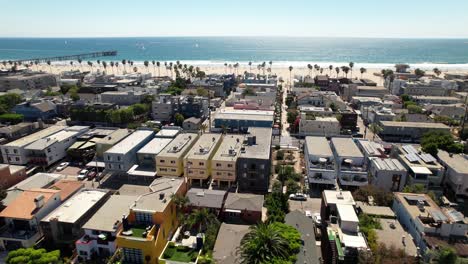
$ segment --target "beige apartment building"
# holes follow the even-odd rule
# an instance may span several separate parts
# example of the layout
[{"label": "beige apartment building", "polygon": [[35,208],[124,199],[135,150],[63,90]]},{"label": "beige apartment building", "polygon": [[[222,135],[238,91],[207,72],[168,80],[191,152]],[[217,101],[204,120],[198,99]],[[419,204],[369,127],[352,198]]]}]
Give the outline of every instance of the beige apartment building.
[{"label": "beige apartment building", "polygon": [[222,137],[221,134],[211,134],[210,133],[201,135],[198,141],[192,148],[188,153],[185,159],[185,174],[189,181],[190,186],[194,180],[199,180],[201,186],[205,180],[209,179],[211,175],[212,163],[212,159],[222,141]]},{"label": "beige apartment building", "polygon": [[180,134],[169,144],[156,156],[156,168],[158,176],[167,176],[176,177],[180,176],[184,174],[184,158],[188,152],[192,147],[197,140],[200,135],[193,133],[187,133],[183,134]]},{"label": "beige apartment building", "polygon": [[238,135],[227,135],[223,138],[223,142],[215,154],[212,159],[212,178],[215,184],[219,187],[230,187],[236,180],[236,165],[244,139],[244,136]]}]

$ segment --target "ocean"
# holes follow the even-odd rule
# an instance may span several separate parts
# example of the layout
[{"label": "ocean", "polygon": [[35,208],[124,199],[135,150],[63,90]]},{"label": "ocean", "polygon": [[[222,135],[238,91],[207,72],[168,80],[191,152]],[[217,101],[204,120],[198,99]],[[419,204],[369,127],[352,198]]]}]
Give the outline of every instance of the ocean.
[{"label": "ocean", "polygon": [[273,61],[273,66],[305,66],[309,64],[332,65],[346,64],[352,61],[358,67],[378,68],[392,66],[396,63],[408,63],[413,67],[451,69],[468,69],[468,39],[406,39],[340,38],[270,37],[139,37],[137,38],[0,38],[0,60],[29,59],[35,58],[85,53],[97,51],[114,50],[118,51],[118,55],[114,57],[104,57],[98,59],[110,61],[130,60],[140,63],[145,60],[152,61],[174,61],[178,60],[184,63],[195,65],[222,65],[226,62],[246,64],[250,61],[255,65],[264,61]]}]

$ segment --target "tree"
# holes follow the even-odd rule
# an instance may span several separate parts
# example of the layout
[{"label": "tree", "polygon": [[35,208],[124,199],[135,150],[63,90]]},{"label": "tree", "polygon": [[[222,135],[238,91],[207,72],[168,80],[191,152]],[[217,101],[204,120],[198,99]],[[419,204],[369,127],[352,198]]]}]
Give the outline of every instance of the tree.
[{"label": "tree", "polygon": [[375,140],[376,135],[383,131],[383,129],[376,123],[372,123],[369,128],[370,130],[373,134],[373,140]]},{"label": "tree", "polygon": [[200,209],[196,209],[192,211],[187,220],[186,224],[192,228],[196,226],[197,228],[198,226],[198,233],[200,233],[206,231],[209,225],[213,223],[217,223],[219,221],[218,220],[214,214],[210,213],[208,209],[206,208],[202,208]]},{"label": "tree", "polygon": [[349,62],[349,66],[351,73],[351,80],[352,78],[354,64],[354,62]]},{"label": "tree", "polygon": [[146,69],[147,73],[148,73],[149,61],[144,61],[144,65]]},{"label": "tree", "polygon": [[436,263],[445,264],[453,264],[457,263],[458,256],[457,256],[456,252],[453,248],[447,247],[443,248],[442,248],[437,252],[438,258],[438,262]]},{"label": "tree", "polygon": [[434,75],[435,73],[438,78],[442,72],[440,72],[442,71],[437,68],[435,68],[433,69]]},{"label": "tree", "polygon": [[[446,151],[450,153],[461,153],[465,150],[463,144],[455,142],[454,138],[449,132],[441,131],[428,131],[421,139],[421,144],[423,151],[436,155],[438,153],[434,153],[434,145],[436,145],[437,149],[441,149]],[[433,153],[428,152],[432,151]]]},{"label": "tree", "polygon": [[426,190],[424,185],[422,184],[411,184],[413,185],[408,185],[403,188],[402,192],[407,193],[425,193]]},{"label": "tree", "polygon": [[202,125],[201,123],[200,130],[203,132],[201,133],[205,133],[207,128],[208,128],[206,124],[204,122]]},{"label": "tree", "polygon": [[24,117],[22,114],[9,113],[5,113],[5,114],[0,115],[0,122],[5,123],[9,123],[13,125],[16,124],[20,123],[23,121]]},{"label": "tree", "polygon": [[293,85],[292,82],[292,74],[293,66],[289,66],[289,69],[288,67],[290,74],[290,85],[292,86]]},{"label": "tree", "polygon": [[361,67],[360,70],[361,76],[361,80],[363,78],[363,74],[366,73],[367,69],[363,67]]},{"label": "tree", "polygon": [[329,68],[328,66],[330,76],[331,76],[331,72],[333,69],[333,65],[329,65]]},{"label": "tree", "polygon": [[312,70],[313,68],[311,64],[308,64],[307,67],[309,70],[309,75],[312,76]]},{"label": "tree", "polygon": [[340,69],[341,68],[337,67],[335,68],[336,74],[336,78],[338,78],[339,77]]},{"label": "tree", "polygon": [[171,201],[175,204],[176,210],[176,214],[179,221],[181,221],[183,216],[183,213],[185,210],[190,201],[188,197],[181,195],[177,194],[173,194],[171,197]]},{"label": "tree", "polygon": [[409,113],[412,114],[419,114],[423,113],[423,108],[417,105],[413,104],[408,104],[406,108],[407,108]]},{"label": "tree", "polygon": [[179,113],[176,113],[174,117],[175,121],[175,125],[179,126],[183,126],[182,125],[185,119],[183,115]]},{"label": "tree", "polygon": [[355,200],[363,202],[368,202],[368,197],[371,196],[374,198],[374,203],[379,206],[386,206],[390,207],[392,205],[393,201],[393,193],[380,188],[376,187],[373,185],[368,185],[366,186],[362,186],[353,192],[353,196]]},{"label": "tree", "polygon": [[200,87],[198,88],[197,89],[197,95],[199,96],[208,97],[209,95],[209,90],[205,89],[201,87]]},{"label": "tree", "polygon": [[292,179],[288,179],[285,184],[287,189],[287,194],[291,194],[300,192],[301,189],[299,185],[296,181]]},{"label": "tree", "polygon": [[419,78],[424,76],[425,75],[425,71],[422,70],[418,68],[414,70],[416,71],[414,72],[417,77]]},{"label": "tree", "polygon": [[60,251],[56,250],[48,252],[44,249],[24,248],[20,248],[20,249],[9,252],[5,262],[8,264],[24,264],[28,263],[35,264],[49,264],[60,263]]},{"label": "tree", "polygon": [[287,121],[289,124],[293,124],[296,120],[299,114],[298,111],[294,110],[291,110],[287,112]]}]

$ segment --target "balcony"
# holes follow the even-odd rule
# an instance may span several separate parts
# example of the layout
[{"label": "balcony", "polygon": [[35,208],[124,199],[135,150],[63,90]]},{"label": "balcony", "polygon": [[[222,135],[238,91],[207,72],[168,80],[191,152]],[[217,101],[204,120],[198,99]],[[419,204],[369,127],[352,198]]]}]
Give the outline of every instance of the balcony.
[{"label": "balcony", "polygon": [[353,186],[363,186],[368,185],[368,181],[367,174],[363,173],[365,174],[360,174],[342,175],[339,177],[340,183],[340,184],[344,185]]},{"label": "balcony", "polygon": [[309,183],[326,184],[335,184],[336,178],[336,174],[334,170],[330,170],[326,172],[322,173],[323,172],[315,172],[311,170],[309,172]]},{"label": "balcony", "polygon": [[118,235],[119,238],[130,240],[145,241],[151,241],[155,239],[155,235],[157,231],[158,228],[154,225],[132,224],[131,223],[128,227],[123,229]]},{"label": "balcony", "polygon": [[41,235],[39,231],[35,229],[29,230],[21,230],[10,227],[5,227],[0,230],[0,238],[4,238],[17,240],[22,242],[24,248],[25,247],[29,247],[34,245],[41,237]]}]

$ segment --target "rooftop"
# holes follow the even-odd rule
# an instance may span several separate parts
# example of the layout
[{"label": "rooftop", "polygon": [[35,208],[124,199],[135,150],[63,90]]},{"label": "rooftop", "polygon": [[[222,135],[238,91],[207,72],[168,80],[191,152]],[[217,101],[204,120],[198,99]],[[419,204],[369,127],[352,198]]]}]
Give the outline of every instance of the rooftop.
[{"label": "rooftop", "polygon": [[341,220],[344,221],[355,222],[359,222],[356,212],[353,205],[351,204],[345,204],[337,203],[336,205],[338,214],[339,214]]},{"label": "rooftop", "polygon": [[463,155],[457,154],[452,154],[452,155],[445,151],[439,149],[438,153],[438,157],[440,161],[454,171],[459,174],[468,174],[468,160]]},{"label": "rooftop", "polygon": [[216,149],[216,146],[219,142],[221,138],[221,134],[211,134],[207,133],[201,135],[196,143],[187,154],[186,159],[208,159],[213,153]]},{"label": "rooftop", "polygon": [[380,221],[382,229],[374,229],[377,235],[377,240],[379,243],[383,243],[388,247],[392,246],[398,249],[404,250],[408,256],[417,256],[418,254],[417,248],[413,241],[412,236],[403,229],[401,225],[398,220],[392,219],[377,219]]},{"label": "rooftop", "polygon": [[37,132],[21,138],[11,142],[5,145],[5,146],[18,147],[23,147],[37,140],[45,137],[57,132],[66,128],[66,126],[55,126],[55,125],[46,128]]},{"label": "rooftop", "polygon": [[414,128],[434,128],[445,129],[449,130],[451,128],[446,125],[441,123],[417,122],[407,122],[387,121],[381,121],[382,126],[387,127],[395,127]]},{"label": "rooftop", "polygon": [[322,194],[324,201],[327,205],[330,204],[343,204],[354,205],[356,204],[352,195],[350,191],[340,191],[328,190],[324,190]]},{"label": "rooftop", "polygon": [[185,154],[187,151],[189,147],[191,147],[198,137],[198,135],[194,133],[187,133],[183,134],[180,134],[170,143],[158,154],[158,157],[174,157],[178,158]]},{"label": "rooftop", "polygon": [[[440,208],[427,194],[423,194],[407,193],[396,192],[394,194],[395,198],[402,204],[409,215],[414,219],[420,216],[430,215],[438,219],[443,220],[447,220],[447,218],[442,212]],[[423,210],[419,209],[423,207]]]},{"label": "rooftop", "polygon": [[162,128],[156,135],[156,137],[165,137],[174,138],[180,133],[180,129],[168,129]]},{"label": "rooftop", "polygon": [[220,145],[217,152],[215,154],[212,159],[213,161],[217,160],[218,161],[236,161],[240,153],[240,149],[242,145],[243,139],[244,141],[244,136],[238,135],[225,135],[223,139],[223,141]]},{"label": "rooftop", "polygon": [[216,208],[221,209],[223,205],[224,199],[227,193],[226,191],[222,190],[213,190],[196,188],[192,188],[187,192],[186,197],[189,198],[189,204],[198,207]]},{"label": "rooftop", "polygon": [[399,160],[390,158],[383,159],[381,158],[371,157],[370,159],[372,164],[377,168],[380,170],[389,171],[406,171],[406,170],[400,162]]},{"label": "rooftop", "polygon": [[244,210],[257,211],[262,211],[262,209],[264,201],[264,197],[265,196],[261,195],[242,193],[228,193],[225,203],[224,209]]},{"label": "rooftop", "polygon": [[53,211],[42,220],[44,222],[49,222],[55,220],[64,223],[74,223],[82,217],[91,209],[102,199],[106,196],[108,192],[104,190],[100,190],[84,189],[63,203],[63,204]]},{"label": "rooftop", "polygon": [[172,140],[173,139],[167,138],[154,138],[148,143],[140,149],[137,153],[140,154],[145,154],[156,155],[160,153]]},{"label": "rooftop", "polygon": [[378,156],[382,155],[385,151],[384,146],[381,144],[380,143],[368,140],[358,140],[357,143],[363,151],[364,152],[369,156]]},{"label": "rooftop", "polygon": [[250,226],[246,225],[239,225],[222,223],[220,227],[213,251],[213,258],[217,263],[230,264],[239,264],[238,257],[239,257],[238,250],[242,239],[249,231]]},{"label": "rooftop", "polygon": [[273,111],[250,110],[226,110],[224,109],[216,113],[215,119],[236,120],[246,120],[267,121],[273,121]]},{"label": "rooftop", "polygon": [[[32,219],[39,209],[43,207],[37,208],[35,200],[43,199],[44,205],[57,194],[61,191],[57,190],[45,189],[31,189],[25,191],[21,193],[0,213],[0,217],[12,218],[29,220]],[[57,196],[56,199],[60,199]]]},{"label": "rooftop", "polygon": [[120,224],[122,219],[122,215],[128,214],[132,204],[134,203],[138,196],[120,195],[112,195],[109,199],[86,223],[82,228],[85,229],[97,230],[107,232],[115,232],[119,225],[116,225],[116,223]]},{"label": "rooftop", "polygon": [[150,191],[147,193],[143,194],[137,198],[131,208],[131,209],[136,211],[157,212],[161,212],[165,210],[169,203],[172,195],[176,193],[181,187],[184,183],[184,180],[180,178],[176,178],[162,177],[154,180],[149,187]]},{"label": "rooftop", "polygon": [[103,138],[99,138],[94,140],[96,144],[106,144],[113,145],[129,135],[131,133],[126,129],[116,129],[115,131],[111,133],[107,136]]},{"label": "rooftop", "polygon": [[72,126],[74,127],[69,127],[56,133],[51,135],[44,138],[39,139],[34,142],[26,147],[26,149],[33,150],[43,150],[57,142],[60,142],[76,136],[85,130],[89,129],[89,127],[83,126]]},{"label": "rooftop", "polygon": [[310,155],[322,157],[333,157],[333,153],[331,149],[330,145],[328,141],[325,137],[307,136],[305,140],[306,147],[309,154]]},{"label": "rooftop", "polygon": [[249,136],[255,136],[256,144],[249,145],[244,144],[241,150],[240,158],[263,159],[270,159],[271,146],[272,128],[250,127],[248,131],[249,131],[249,135],[247,135],[247,140]]},{"label": "rooftop", "polygon": [[373,216],[389,218],[393,219],[397,217],[390,207],[382,206],[375,206],[367,205],[369,204],[363,202],[357,201],[356,203],[363,213]]},{"label": "rooftop", "polygon": [[336,154],[340,157],[363,157],[363,155],[353,140],[354,139],[348,138],[332,138],[331,141],[336,151]]},{"label": "rooftop", "polygon": [[84,187],[84,183],[76,180],[72,180],[62,179],[53,184],[49,189],[58,190],[60,191],[60,195],[61,201],[64,201],[74,194],[79,190]]},{"label": "rooftop", "polygon": [[135,148],[138,144],[152,136],[153,136],[154,132],[153,131],[145,130],[137,130],[112,147],[108,150],[107,149],[106,153],[121,154],[125,154]]},{"label": "rooftop", "polygon": [[7,193],[7,197],[3,201],[3,205],[8,205],[19,195],[25,190],[37,188],[45,188],[52,184],[56,181],[65,177],[65,176],[60,174],[44,173],[38,173],[29,177],[17,184],[9,188]]}]

